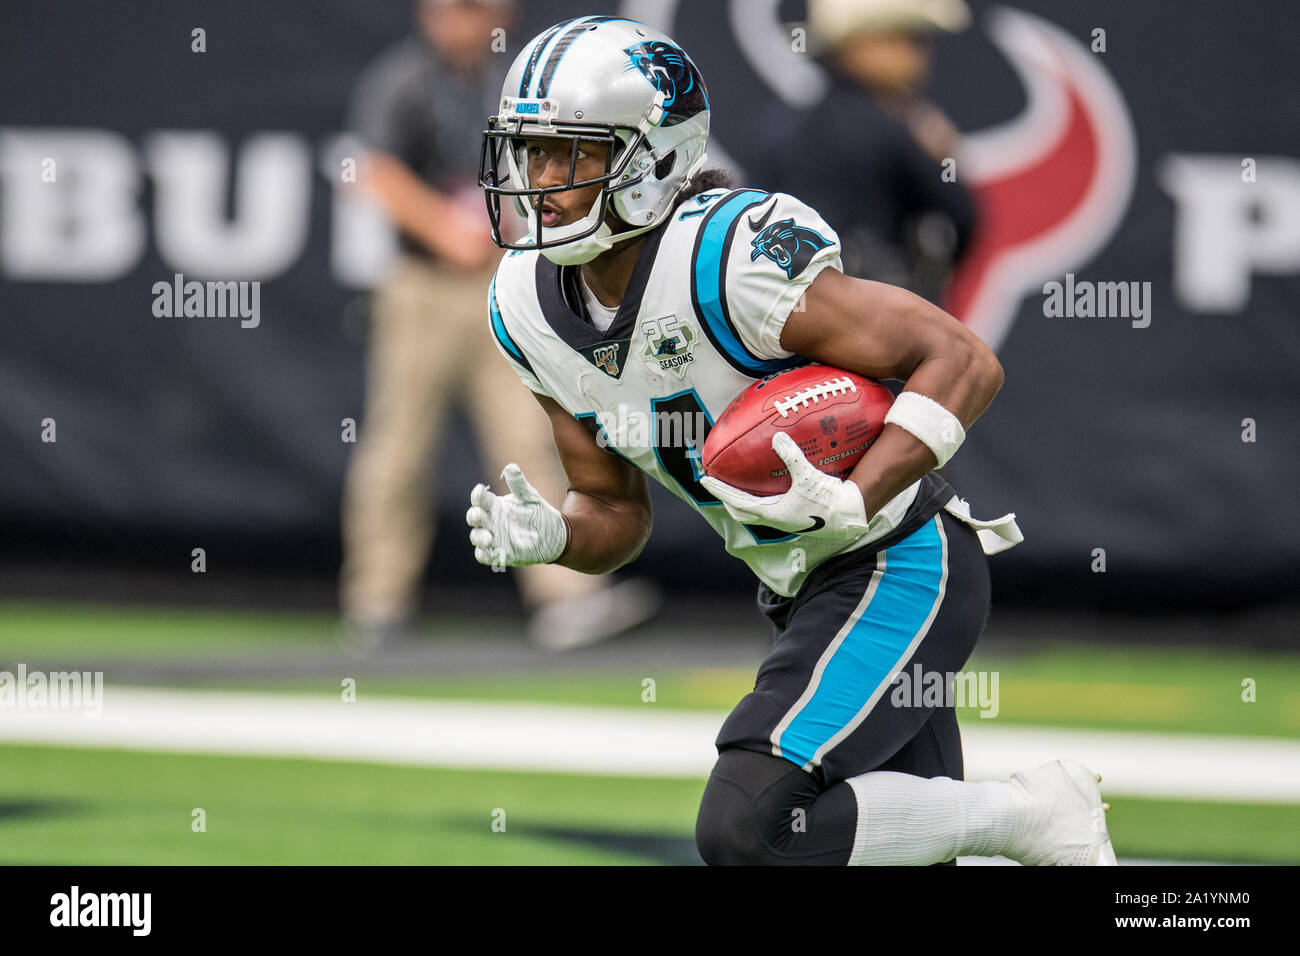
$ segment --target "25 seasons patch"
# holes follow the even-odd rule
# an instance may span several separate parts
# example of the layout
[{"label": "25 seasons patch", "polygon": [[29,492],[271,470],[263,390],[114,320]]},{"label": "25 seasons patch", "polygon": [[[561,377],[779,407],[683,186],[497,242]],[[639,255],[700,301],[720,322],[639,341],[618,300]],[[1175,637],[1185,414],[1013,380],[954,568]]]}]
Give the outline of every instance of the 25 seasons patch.
[{"label": "25 seasons patch", "polygon": [[697,336],[689,323],[682,321],[675,315],[646,319],[641,326],[642,355],[647,362],[665,372],[671,372],[679,378],[684,378],[687,367],[696,360],[692,352]]}]

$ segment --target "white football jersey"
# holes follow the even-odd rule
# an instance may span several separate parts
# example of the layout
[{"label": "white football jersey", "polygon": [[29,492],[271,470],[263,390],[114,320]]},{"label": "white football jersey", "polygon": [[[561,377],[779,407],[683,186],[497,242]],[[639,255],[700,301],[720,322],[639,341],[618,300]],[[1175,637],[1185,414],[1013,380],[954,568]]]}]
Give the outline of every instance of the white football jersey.
[{"label": "white football jersey", "polygon": [[[749,189],[708,191],[681,204],[664,226],[648,233],[622,304],[609,330],[600,332],[586,319],[575,268],[561,268],[535,251],[513,251],[501,262],[489,295],[490,322],[499,347],[531,390],[551,398],[591,430],[600,444],[646,472],[691,506],[721,535],[729,552],[747,563],[759,579],[781,596],[794,596],[808,574],[827,557],[868,545],[873,539],[865,537],[848,544],[739,523],[701,485],[700,451],[711,424],[753,380],[807,362],[779,346],[784,323],[816,276],[825,268],[841,268],[838,236],[815,211],[789,195]],[[918,481],[883,508],[897,526],[917,495]]]}]

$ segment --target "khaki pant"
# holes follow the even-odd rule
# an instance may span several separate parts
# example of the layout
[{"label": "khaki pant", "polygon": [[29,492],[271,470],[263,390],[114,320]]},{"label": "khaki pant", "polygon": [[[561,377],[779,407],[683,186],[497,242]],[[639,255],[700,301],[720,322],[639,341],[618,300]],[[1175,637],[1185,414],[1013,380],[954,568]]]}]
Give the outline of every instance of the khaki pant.
[{"label": "khaki pant", "polygon": [[[560,506],[567,486],[544,412],[495,346],[488,320],[487,294],[491,273],[464,274],[402,255],[392,274],[375,290],[367,370],[366,409],[345,481],[342,518],[343,550],[340,595],[343,613],[360,617],[390,617],[415,612],[420,581],[434,538],[432,515],[437,498],[438,450],[451,402],[460,400],[470,416],[494,490],[506,493],[498,472],[510,460],[520,464],[531,483],[555,506]],[[588,594],[602,586],[599,579],[551,564],[514,569],[524,602],[530,606]],[[453,530],[469,553],[468,528],[462,523]],[[470,488],[454,489],[467,508]]]}]

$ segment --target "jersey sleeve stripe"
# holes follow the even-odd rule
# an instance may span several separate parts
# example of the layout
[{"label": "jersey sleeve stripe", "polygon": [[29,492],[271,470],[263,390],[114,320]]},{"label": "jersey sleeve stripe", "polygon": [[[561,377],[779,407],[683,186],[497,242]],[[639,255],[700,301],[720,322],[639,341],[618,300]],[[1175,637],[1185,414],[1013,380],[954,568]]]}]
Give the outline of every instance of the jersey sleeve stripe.
[{"label": "jersey sleeve stripe", "polygon": [[508,355],[535,377],[535,373],[523,352],[508,333],[496,302],[495,291],[495,275],[491,282],[489,292],[489,302],[492,331],[498,342]]},{"label": "jersey sleeve stripe", "polygon": [[701,326],[716,349],[732,367],[746,375],[758,377],[802,364],[804,360],[795,355],[787,359],[769,360],[754,356],[744,345],[731,320],[726,293],[726,271],[733,238],[742,214],[767,200],[771,194],[759,190],[741,189],[732,192],[718,201],[705,217],[697,232],[692,258],[691,279],[691,296],[694,309]]}]

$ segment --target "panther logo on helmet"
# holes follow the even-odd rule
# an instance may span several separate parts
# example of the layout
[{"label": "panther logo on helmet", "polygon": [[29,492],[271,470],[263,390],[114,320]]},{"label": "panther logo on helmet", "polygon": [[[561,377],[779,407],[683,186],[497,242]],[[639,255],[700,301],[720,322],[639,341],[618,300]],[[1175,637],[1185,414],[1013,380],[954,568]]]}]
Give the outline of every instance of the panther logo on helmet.
[{"label": "panther logo on helmet", "polygon": [[832,244],[814,230],[795,225],[791,217],[769,225],[752,240],[751,262],[761,255],[765,255],[786,271],[788,277],[792,280],[806,269],[816,252]]},{"label": "panther logo on helmet", "polygon": [[658,90],[668,95],[663,105],[664,117],[658,125],[670,126],[689,118],[708,108],[707,95],[702,79],[697,69],[681,49],[661,41],[648,41],[624,49],[631,61],[627,69],[637,69]]}]

